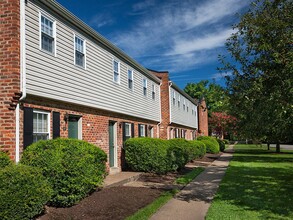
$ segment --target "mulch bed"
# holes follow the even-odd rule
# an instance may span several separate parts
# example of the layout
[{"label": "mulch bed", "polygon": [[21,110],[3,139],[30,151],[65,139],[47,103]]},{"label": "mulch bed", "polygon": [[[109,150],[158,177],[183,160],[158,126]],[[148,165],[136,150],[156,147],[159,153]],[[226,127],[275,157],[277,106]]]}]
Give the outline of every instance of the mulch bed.
[{"label": "mulch bed", "polygon": [[[46,207],[46,213],[38,218],[38,220],[99,220],[116,219],[114,220],[124,219],[154,201],[158,197],[160,196],[163,191],[162,189],[169,189],[166,186],[173,186],[175,179],[187,173],[193,169],[188,166],[177,172],[172,172],[165,175],[159,175],[147,173],[143,174],[136,182],[151,183],[148,185],[154,187],[136,187],[122,186],[105,188],[92,194],[76,205],[68,208],[62,208]],[[207,166],[220,156],[221,153],[217,154],[206,154],[203,158],[197,159],[188,164],[192,166]],[[165,185],[164,187],[158,187],[155,183]]]},{"label": "mulch bed", "polygon": [[124,219],[143,207],[149,204],[161,195],[162,191],[157,189],[144,188],[128,187],[121,186],[115,187],[105,188],[100,191],[96,191],[91,195],[83,200],[78,204],[74,206],[67,208],[61,208],[47,207],[46,214],[38,218],[38,220],[91,220]]}]

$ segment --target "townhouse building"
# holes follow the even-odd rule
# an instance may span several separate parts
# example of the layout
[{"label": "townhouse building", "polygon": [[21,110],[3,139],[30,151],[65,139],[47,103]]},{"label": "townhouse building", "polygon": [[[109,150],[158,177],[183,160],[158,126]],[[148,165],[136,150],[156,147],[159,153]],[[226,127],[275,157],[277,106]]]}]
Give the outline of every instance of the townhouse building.
[{"label": "townhouse building", "polygon": [[10,153],[11,159],[18,162],[24,149],[29,145],[39,140],[61,137],[75,138],[85,140],[102,148],[108,154],[108,165],[110,172],[119,172],[123,167],[124,162],[123,153],[123,143],[127,138],[147,136],[166,139],[182,137],[188,139],[194,139],[198,125],[197,103],[173,83],[169,81],[167,72],[156,72],[145,68],[79,19],[54,0],[2,0],[0,4],[0,98],[0,147]]}]

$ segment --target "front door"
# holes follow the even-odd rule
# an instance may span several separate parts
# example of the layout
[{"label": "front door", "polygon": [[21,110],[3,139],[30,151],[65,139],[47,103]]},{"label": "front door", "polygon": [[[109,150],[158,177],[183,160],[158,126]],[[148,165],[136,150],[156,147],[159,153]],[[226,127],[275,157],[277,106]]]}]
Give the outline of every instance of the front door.
[{"label": "front door", "polygon": [[75,116],[69,116],[68,125],[68,138],[71,138],[78,139],[78,124],[79,118]]},{"label": "front door", "polygon": [[110,121],[109,124],[109,159],[110,167],[114,167],[115,165],[115,154],[116,154],[115,150],[116,134],[115,135],[116,131],[115,126],[116,126],[116,122]]}]

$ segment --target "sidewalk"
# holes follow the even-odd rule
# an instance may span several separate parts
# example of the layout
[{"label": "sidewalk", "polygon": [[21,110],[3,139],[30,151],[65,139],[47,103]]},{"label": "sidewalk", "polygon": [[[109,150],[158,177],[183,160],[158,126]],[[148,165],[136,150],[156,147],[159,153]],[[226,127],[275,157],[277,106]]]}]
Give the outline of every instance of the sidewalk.
[{"label": "sidewalk", "polygon": [[150,219],[153,220],[192,220],[204,220],[209,207],[223,177],[231,159],[233,150],[231,147],[226,150],[226,153],[223,153],[220,158],[216,160],[208,167],[179,193],[172,199],[154,214]]},{"label": "sidewalk", "polygon": [[116,174],[110,175],[109,175],[105,178],[104,183],[104,187],[110,187],[122,185],[128,182],[135,181],[138,179],[141,174],[140,172],[121,172]]}]

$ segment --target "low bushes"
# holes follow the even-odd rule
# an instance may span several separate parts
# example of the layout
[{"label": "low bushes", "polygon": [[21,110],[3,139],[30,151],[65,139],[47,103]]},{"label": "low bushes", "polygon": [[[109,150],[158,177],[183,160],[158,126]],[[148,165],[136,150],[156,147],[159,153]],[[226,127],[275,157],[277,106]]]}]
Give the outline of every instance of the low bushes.
[{"label": "low bushes", "polygon": [[218,153],[220,149],[219,147],[219,143],[217,142],[216,138],[208,136],[201,136],[197,138],[197,140],[202,141],[206,146],[206,152],[209,153]]},{"label": "low bushes", "polygon": [[160,173],[165,173],[171,170],[171,162],[167,155],[168,147],[168,142],[165,140],[150,138],[132,138],[125,141],[125,158],[127,163],[132,170],[137,171],[149,172]]},{"label": "low bushes", "polygon": [[33,219],[33,217],[41,213],[42,213],[44,206],[49,200],[52,193],[52,189],[47,181],[42,175],[41,171],[37,168],[21,165],[11,165],[4,168],[0,170],[0,219],[4,220],[8,220],[12,219],[16,220]]},{"label": "low bushes", "polygon": [[0,151],[0,169],[12,164],[12,162],[9,157],[8,154],[2,151]]},{"label": "low bushes", "polygon": [[190,142],[184,139],[172,139],[168,140],[168,142],[169,147],[168,148],[168,156],[171,161],[173,171],[174,170],[180,169],[184,167],[186,163],[193,159],[196,149],[195,147],[194,149]]},{"label": "low bushes", "polygon": [[49,204],[56,206],[69,206],[75,204],[91,192],[96,189],[96,187],[101,185],[105,176],[105,164],[107,157],[103,151],[97,147],[84,141],[72,139],[53,139],[55,140],[40,141],[29,146],[24,152],[21,161],[22,164],[28,165],[40,168],[43,174],[47,179],[53,188],[53,194]]},{"label": "low bushes", "polygon": [[217,139],[218,144],[219,142],[220,151],[223,152],[224,152],[225,148],[225,141],[220,139]]},{"label": "low bushes", "polygon": [[193,146],[193,147],[197,149],[197,157],[196,157],[192,159],[198,158],[202,158],[206,153],[206,146],[202,141],[194,140],[192,141],[190,141]]}]

